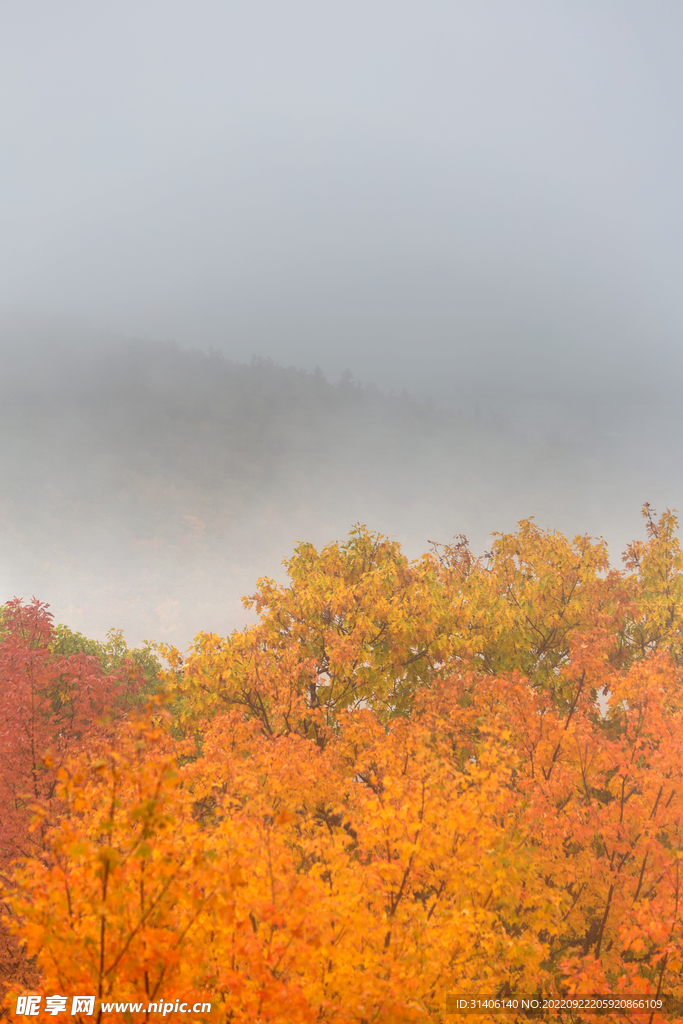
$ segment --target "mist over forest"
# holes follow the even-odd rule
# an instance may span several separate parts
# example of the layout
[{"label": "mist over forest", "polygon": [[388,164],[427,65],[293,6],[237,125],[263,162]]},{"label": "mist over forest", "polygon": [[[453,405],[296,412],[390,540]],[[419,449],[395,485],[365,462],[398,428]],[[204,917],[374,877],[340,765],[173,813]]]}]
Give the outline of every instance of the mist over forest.
[{"label": "mist over forest", "polygon": [[62,337],[5,344],[0,351],[0,519],[4,541],[0,562],[3,595],[48,600],[57,619],[88,635],[103,637],[108,628],[123,628],[129,643],[160,639],[184,646],[203,628],[224,634],[250,620],[239,599],[253,593],[258,576],[284,577],[282,562],[300,541],[321,545],[344,537],[356,521],[397,538],[411,557],[463,533],[477,554],[489,547],[492,530],[512,531],[519,519],[533,515],[540,526],[570,533],[600,533],[611,542],[614,563],[628,541],[643,533],[638,514],[643,502],[674,505],[683,481],[673,472],[676,446],[666,445],[665,416],[676,417],[675,408],[641,401],[637,411],[555,403],[551,414],[542,402],[510,405],[507,414],[484,400],[467,411],[440,408],[357,381],[348,373],[337,380],[263,359],[235,363],[218,351],[187,350],[172,342]]},{"label": "mist over forest", "polygon": [[201,628],[224,632],[246,621],[240,600],[264,573],[279,578],[296,542],[342,539],[356,521],[399,540],[411,557],[463,533],[478,554],[525,516],[566,534],[605,535],[616,566],[627,542],[642,534],[641,506],[683,508],[681,236],[683,9],[670,3],[435,0],[426,5],[380,0],[338,3],[155,0],[48,4],[0,4],[0,522],[0,599],[35,594],[72,627],[98,636],[120,626],[132,644],[146,637],[184,644]]}]

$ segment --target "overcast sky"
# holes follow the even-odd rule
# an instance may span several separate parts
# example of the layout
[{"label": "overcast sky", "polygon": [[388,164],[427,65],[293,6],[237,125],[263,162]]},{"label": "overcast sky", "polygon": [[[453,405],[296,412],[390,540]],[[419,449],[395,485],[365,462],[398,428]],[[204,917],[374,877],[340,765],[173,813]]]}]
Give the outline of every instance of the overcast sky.
[{"label": "overcast sky", "polygon": [[304,0],[0,0],[0,308],[5,324],[29,317],[68,316],[99,329],[221,348],[240,360],[258,354],[336,375],[348,367],[361,378],[442,398],[478,389],[603,394],[606,389],[679,388],[681,364],[683,5],[673,0]]}]

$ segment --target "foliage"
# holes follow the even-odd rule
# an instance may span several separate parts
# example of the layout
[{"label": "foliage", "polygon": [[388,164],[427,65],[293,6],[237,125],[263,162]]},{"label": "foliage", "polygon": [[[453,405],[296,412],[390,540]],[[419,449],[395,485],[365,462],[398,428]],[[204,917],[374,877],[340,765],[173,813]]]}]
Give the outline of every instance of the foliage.
[{"label": "foliage", "polygon": [[102,719],[120,694],[128,675],[128,666],[124,674],[105,673],[97,659],[78,651],[64,655],[55,644],[52,618],[45,605],[34,599],[26,605],[16,598],[4,607],[4,629],[0,644],[0,674],[3,690],[3,720],[0,726],[0,861],[4,866],[13,856],[30,854],[41,848],[42,828],[28,830],[30,807],[38,805],[44,815],[51,807],[54,799],[57,773],[69,755],[100,734]]},{"label": "foliage", "polygon": [[[0,724],[0,874],[6,878],[10,862],[18,856],[42,856],[49,823],[61,809],[56,792],[57,776],[70,755],[103,742],[109,728],[104,718],[113,714],[121,715],[127,704],[135,703],[137,691],[142,688],[144,669],[152,666],[145,651],[138,665],[129,657],[120,636],[111,636],[107,646],[90,641],[61,627],[54,628],[47,606],[34,599],[27,605],[16,599],[3,606],[0,636],[0,678],[2,682],[2,720]],[[30,977],[30,966],[8,939],[5,930],[0,923],[1,974]]]},{"label": "foliage", "polygon": [[96,658],[105,674],[117,673],[124,678],[128,678],[129,684],[122,696],[122,703],[129,707],[134,706],[143,707],[159,688],[161,665],[154,652],[153,644],[146,642],[142,647],[130,649],[126,645],[122,630],[112,629],[107,632],[107,640],[103,642],[85,636],[72,630],[63,623],[54,627],[51,647],[54,652],[65,657],[80,653]]},{"label": "foliage", "polygon": [[43,850],[19,862],[6,892],[15,932],[36,964],[44,991],[92,991],[101,999],[213,1001],[212,1020],[252,1022],[412,1022],[445,1019],[446,994],[671,993],[683,998],[683,932],[680,919],[683,836],[683,679],[680,658],[681,561],[671,512],[656,520],[646,508],[647,540],[630,546],[624,573],[609,568],[603,543],[541,531],[527,520],[513,536],[498,536],[488,557],[475,560],[462,540],[409,562],[395,543],[356,527],[347,542],[316,550],[302,544],[288,563],[289,587],[261,579],[255,596],[258,624],[226,639],[201,635],[185,659],[169,649],[168,702],[157,694],[141,716],[127,718],[61,763],[54,792],[61,812],[51,817],[44,797],[36,801]]},{"label": "foliage", "polygon": [[643,509],[647,533],[646,541],[634,541],[628,548],[624,558],[627,569],[631,570],[629,581],[634,593],[637,611],[628,624],[627,633],[629,643],[641,656],[652,650],[667,649],[679,664],[683,662],[683,640],[681,636],[683,624],[683,557],[676,531],[678,524],[675,514],[668,510],[657,520],[648,504]]},{"label": "foliage", "polygon": [[173,648],[164,651],[178,672],[171,684],[181,696],[181,717],[190,722],[225,707],[237,707],[258,718],[270,734],[295,731],[322,741],[342,709],[370,707],[385,719],[408,713],[420,688],[449,673],[456,663],[490,673],[522,670],[537,686],[558,687],[556,672],[568,656],[573,637],[598,625],[615,629],[623,619],[629,596],[618,573],[608,571],[606,545],[581,536],[570,542],[556,532],[542,531],[527,519],[515,535],[498,535],[487,558],[475,559],[463,538],[409,563],[397,543],[358,525],[344,544],[331,543],[319,552],[310,544],[302,544],[285,564],[291,581],[287,587],[261,578],[255,595],[244,603],[259,613],[258,625],[225,638],[202,633],[185,661]]},{"label": "foliage", "polygon": [[[259,580],[257,593],[244,603],[258,611],[259,625],[224,639],[208,634],[201,634],[179,677],[178,691],[190,697],[182,710],[188,718],[235,706],[257,717],[269,734],[294,731],[322,740],[342,709],[370,707],[386,717],[407,712],[417,689],[431,679],[450,654],[457,598],[452,587],[441,585],[435,560],[429,556],[410,564],[397,543],[357,526],[346,544],[330,544],[319,553],[309,544],[300,545],[286,565],[292,582],[290,587],[282,587],[267,578]],[[166,649],[167,658],[178,668],[183,662],[177,651]]]}]

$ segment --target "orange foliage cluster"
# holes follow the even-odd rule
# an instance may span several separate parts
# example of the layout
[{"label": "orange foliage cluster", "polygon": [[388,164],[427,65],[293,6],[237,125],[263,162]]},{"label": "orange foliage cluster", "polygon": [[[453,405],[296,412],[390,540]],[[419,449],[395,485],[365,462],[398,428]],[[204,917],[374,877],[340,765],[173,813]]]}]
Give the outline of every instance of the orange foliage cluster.
[{"label": "orange foliage cluster", "polygon": [[476,560],[462,541],[409,562],[395,543],[358,527],[344,545],[300,546],[288,564],[289,586],[261,579],[255,598],[259,624],[225,638],[202,634],[186,657],[167,649],[166,688],[140,717],[129,716],[58,769],[58,804],[36,801],[40,849],[16,863],[4,889],[14,927],[40,975],[40,991],[95,992],[100,1000],[213,1002],[210,1021],[359,1024],[446,1020],[446,994],[683,993],[683,932],[681,925],[683,833],[683,561],[670,512],[656,521],[646,507],[648,540],[630,546],[623,573],[609,568],[603,544],[542,531],[527,520],[513,536],[498,536],[488,557]]}]

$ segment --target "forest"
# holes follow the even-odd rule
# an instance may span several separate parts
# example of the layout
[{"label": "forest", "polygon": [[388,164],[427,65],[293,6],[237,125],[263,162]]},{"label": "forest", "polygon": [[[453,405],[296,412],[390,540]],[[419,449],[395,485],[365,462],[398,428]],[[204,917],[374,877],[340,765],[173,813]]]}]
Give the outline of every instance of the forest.
[{"label": "forest", "polygon": [[[677,1019],[683,992],[683,763],[683,560],[674,513],[644,506],[644,538],[630,543],[619,566],[610,565],[604,541],[542,529],[531,518],[494,537],[490,551],[476,557],[462,536],[410,560],[396,541],[357,524],[344,542],[298,545],[286,562],[286,582],[262,577],[248,600],[255,622],[224,636],[202,631],[186,652],[164,644],[130,650],[116,630],[103,643],[57,625],[41,601],[9,601],[2,610],[0,658],[5,713],[0,728],[0,857],[2,876],[2,966],[6,1013],[24,996],[94,995],[95,1014],[74,1013],[72,1019],[142,1020],[183,1004],[203,1009],[185,1019],[288,1024],[445,1021],[456,997],[575,999],[596,994],[622,1001],[621,1019],[633,1019],[637,1001],[670,1000],[647,1020]],[[594,1019],[584,1010],[544,1015],[566,1020]],[[59,1019],[44,1000],[34,1015],[40,1020]]]}]

